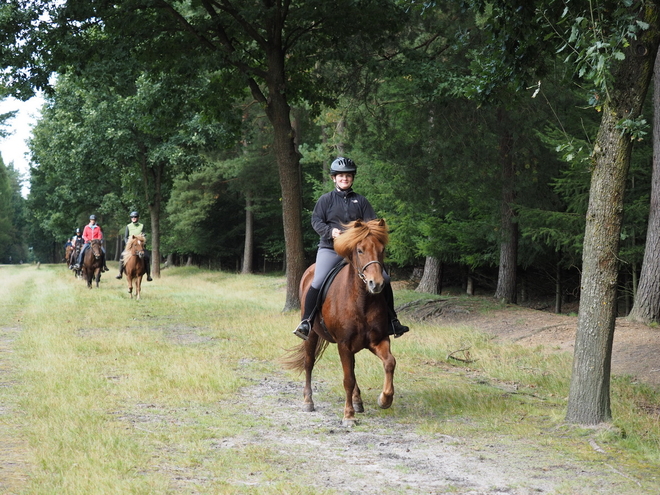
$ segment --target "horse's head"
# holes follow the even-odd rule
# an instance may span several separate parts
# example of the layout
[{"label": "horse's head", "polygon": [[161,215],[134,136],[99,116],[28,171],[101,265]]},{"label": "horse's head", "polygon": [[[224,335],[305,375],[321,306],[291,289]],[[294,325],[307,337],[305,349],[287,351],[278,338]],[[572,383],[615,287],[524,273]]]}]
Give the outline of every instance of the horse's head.
[{"label": "horse's head", "polygon": [[125,251],[133,255],[138,256],[141,258],[145,255],[145,237],[142,235],[132,235],[128,240]]},{"label": "horse's head", "polygon": [[95,239],[91,241],[91,243],[90,248],[92,253],[95,258],[96,259],[102,258],[101,257],[103,253],[102,248],[102,244],[101,240],[97,239]]},{"label": "horse's head", "polygon": [[383,275],[383,263],[385,247],[388,241],[388,231],[386,223],[381,219],[365,222],[357,220],[347,225],[343,233],[334,240],[334,249],[339,255],[345,257],[357,270],[360,277],[364,282],[368,291],[374,294],[380,293],[386,284]]}]

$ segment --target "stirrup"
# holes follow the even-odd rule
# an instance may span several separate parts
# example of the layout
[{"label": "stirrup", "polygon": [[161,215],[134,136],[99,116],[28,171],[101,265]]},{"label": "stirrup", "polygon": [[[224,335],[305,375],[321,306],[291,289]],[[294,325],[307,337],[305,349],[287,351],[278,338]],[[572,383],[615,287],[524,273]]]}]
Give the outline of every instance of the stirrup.
[{"label": "stirrup", "polygon": [[300,323],[296,329],[294,330],[293,334],[304,340],[308,340],[310,331],[311,329],[311,325],[308,319],[303,319]]}]

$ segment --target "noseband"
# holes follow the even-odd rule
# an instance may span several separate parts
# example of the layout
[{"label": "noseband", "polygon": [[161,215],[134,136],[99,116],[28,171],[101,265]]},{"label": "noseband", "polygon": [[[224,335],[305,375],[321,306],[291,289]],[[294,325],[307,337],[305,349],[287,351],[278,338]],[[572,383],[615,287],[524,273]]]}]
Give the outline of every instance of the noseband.
[{"label": "noseband", "polygon": [[361,269],[359,268],[357,269],[358,273],[358,275],[362,281],[367,285],[367,281],[364,272],[366,268],[373,264],[377,264],[380,265],[381,269],[384,270],[384,266],[383,265],[380,261],[376,260],[372,260],[365,264]]}]

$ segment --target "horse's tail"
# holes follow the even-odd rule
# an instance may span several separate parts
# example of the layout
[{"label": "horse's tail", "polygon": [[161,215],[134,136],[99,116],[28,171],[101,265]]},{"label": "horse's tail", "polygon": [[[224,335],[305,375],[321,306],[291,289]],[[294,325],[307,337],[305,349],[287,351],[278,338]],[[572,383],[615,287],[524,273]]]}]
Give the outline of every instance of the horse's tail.
[{"label": "horse's tail", "polygon": [[[299,345],[286,350],[286,354],[280,359],[282,366],[286,369],[302,372],[304,369],[306,353],[305,350],[305,344],[304,342]],[[319,338],[315,350],[315,358],[314,363],[316,364],[320,360],[324,353],[330,342],[322,338]]]}]

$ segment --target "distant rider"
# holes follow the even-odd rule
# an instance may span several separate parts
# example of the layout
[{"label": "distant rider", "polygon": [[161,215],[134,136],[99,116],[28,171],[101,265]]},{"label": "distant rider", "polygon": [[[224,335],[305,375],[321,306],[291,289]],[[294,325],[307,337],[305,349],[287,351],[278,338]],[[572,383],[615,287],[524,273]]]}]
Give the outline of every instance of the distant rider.
[{"label": "distant rider", "polygon": [[[89,224],[84,227],[82,237],[84,244],[78,257],[76,265],[74,267],[75,270],[79,270],[82,264],[82,260],[84,259],[84,255],[92,240],[98,239],[102,241],[103,239],[103,233],[101,227],[96,224],[96,219],[95,215],[90,215],[89,220]],[[109,271],[106,262],[105,249],[102,247],[103,255],[103,263],[102,272]]]},{"label": "distant rider", "polygon": [[[144,225],[139,222],[139,213],[136,211],[132,211],[130,215],[131,222],[126,227],[124,235],[124,243],[127,244],[132,235],[144,235],[146,241],[146,235],[144,231]],[[147,281],[152,281],[150,262],[150,256],[149,251],[145,250],[144,258],[147,277]],[[117,279],[121,279],[124,271],[123,257],[119,262],[119,273],[116,277]]]}]

